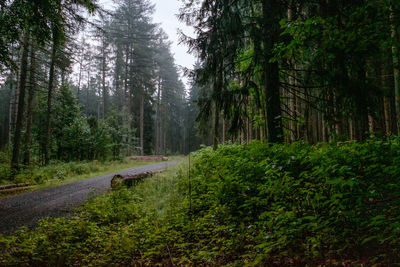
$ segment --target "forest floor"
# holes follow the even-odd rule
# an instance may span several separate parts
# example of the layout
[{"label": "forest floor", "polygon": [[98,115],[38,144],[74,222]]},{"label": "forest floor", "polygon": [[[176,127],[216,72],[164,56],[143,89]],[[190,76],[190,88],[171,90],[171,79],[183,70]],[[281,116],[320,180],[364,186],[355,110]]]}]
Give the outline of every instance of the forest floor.
[{"label": "forest floor", "polygon": [[[38,219],[50,216],[55,217],[66,216],[70,214],[73,208],[83,203],[88,199],[93,196],[106,192],[110,189],[110,184],[112,177],[117,173],[108,174],[58,186],[46,188],[32,192],[22,194],[4,199],[0,199],[0,233],[9,233],[22,226],[32,227],[37,223]],[[152,164],[124,170],[118,172],[119,174],[134,173],[139,173],[151,171],[159,171],[176,164],[176,161],[167,162]]]}]

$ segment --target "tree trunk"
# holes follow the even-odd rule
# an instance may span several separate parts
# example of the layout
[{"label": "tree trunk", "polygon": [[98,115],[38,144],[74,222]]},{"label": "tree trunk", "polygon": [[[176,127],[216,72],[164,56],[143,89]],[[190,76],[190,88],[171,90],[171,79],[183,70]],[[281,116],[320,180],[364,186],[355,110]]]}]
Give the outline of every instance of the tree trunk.
[{"label": "tree trunk", "polygon": [[283,137],[282,120],[280,100],[279,79],[279,71],[277,63],[266,63],[266,72],[264,72],[266,85],[265,91],[267,102],[267,121],[268,137],[268,141],[274,143],[283,141]]},{"label": "tree trunk", "polygon": [[155,144],[155,153],[158,155],[160,152],[160,145],[161,141],[160,130],[161,125],[160,124],[160,108],[161,90],[161,78],[159,78],[158,81],[157,95],[156,110],[156,128],[155,139],[156,137]]},{"label": "tree trunk", "polygon": [[14,89],[13,84],[13,77],[14,76],[10,75],[10,92],[9,101],[9,105],[8,110],[9,108],[8,119],[8,144],[11,144],[12,140],[11,141],[12,135],[13,126],[12,119],[12,107],[13,103],[12,98],[13,100],[13,93]]},{"label": "tree trunk", "polygon": [[[369,121],[368,114],[369,116],[368,105],[368,101],[366,97],[366,95],[362,90],[362,88],[358,88],[356,95],[356,108],[358,124],[358,140],[362,141],[366,139],[368,137],[369,125]],[[363,86],[361,87],[363,87],[367,86],[365,82],[367,77],[364,68],[361,67],[361,68],[358,73],[358,80],[362,82]],[[361,61],[363,62],[360,62],[360,66],[364,66],[365,62]]]},{"label": "tree trunk", "polygon": [[35,75],[36,75],[35,71],[35,50],[34,43],[32,43],[30,59],[30,77],[29,84],[28,99],[27,120],[26,128],[25,141],[24,162],[26,166],[30,164],[30,153],[32,125],[33,111],[33,103],[36,84]]},{"label": "tree trunk", "polygon": [[84,43],[82,40],[82,46],[81,53],[79,61],[79,73],[78,80],[77,97],[78,101],[80,100],[80,96],[81,82],[82,78],[83,64],[84,50],[83,45],[84,47]]},{"label": "tree trunk", "polygon": [[11,163],[11,167],[14,171],[19,169],[19,157],[21,136],[22,132],[23,120],[25,101],[25,89],[26,85],[28,56],[29,42],[29,34],[25,32],[22,49],[21,63],[20,68],[19,90],[18,105],[18,109],[15,127],[14,140],[12,158]]},{"label": "tree trunk", "polygon": [[391,10],[390,19],[392,21],[391,28],[391,36],[394,41],[392,47],[393,72],[394,79],[395,93],[395,102],[396,116],[396,120],[397,134],[400,134],[400,75],[399,54],[398,48],[396,45],[398,42],[398,37],[395,24],[393,22],[395,14]]},{"label": "tree trunk", "polygon": [[86,99],[86,115],[89,116],[89,97],[91,77],[91,57],[90,54],[88,59],[87,74],[88,78],[87,82]]},{"label": "tree trunk", "polygon": [[280,29],[279,20],[272,18],[275,24],[271,26],[271,16],[277,16],[277,14],[271,14],[272,10],[280,9],[280,5],[279,1],[263,0],[262,3],[262,7],[264,23],[264,29],[265,33],[263,37],[264,47],[264,88],[267,106],[267,121],[268,141],[274,143],[283,141],[283,134],[282,117],[280,99],[279,67],[277,62],[269,63],[272,54],[272,50],[274,46],[274,43],[278,41],[280,37]]},{"label": "tree trunk", "polygon": [[[17,118],[18,110],[18,103],[20,88],[20,84],[21,70],[21,66],[19,66],[17,73],[17,78],[15,90],[14,96],[14,100],[13,107],[14,107],[13,112],[13,128],[12,126],[14,133],[15,131]],[[21,57],[19,57],[18,59],[20,62],[21,58]]]},{"label": "tree trunk", "polygon": [[218,149],[219,139],[219,122],[220,112],[218,108],[216,106],[215,108],[214,120],[214,124],[213,131],[214,129],[213,138],[213,150],[217,150]]},{"label": "tree trunk", "polygon": [[321,114],[322,118],[321,120],[322,126],[322,142],[326,142],[330,141],[328,139],[328,129],[326,121],[325,116],[324,114]]},{"label": "tree trunk", "polygon": [[392,133],[391,128],[392,130],[391,124],[390,107],[390,98],[386,96],[383,97],[384,105],[384,109],[385,127],[385,131],[386,135],[391,135]]},{"label": "tree trunk", "polygon": [[50,157],[51,135],[51,125],[52,105],[52,101],[54,85],[55,67],[56,56],[57,46],[57,42],[56,38],[58,38],[58,37],[55,32],[53,35],[53,41],[51,59],[50,67],[49,72],[48,95],[47,104],[47,110],[46,129],[45,150],[45,165],[48,165],[50,161]]},{"label": "tree trunk", "polygon": [[103,40],[102,49],[102,90],[103,101],[102,106],[102,118],[104,119],[106,118],[107,106],[107,102],[108,94],[106,86],[106,64],[105,47],[105,43]]},{"label": "tree trunk", "polygon": [[226,141],[226,123],[225,118],[222,118],[222,143],[224,144]]},{"label": "tree trunk", "polygon": [[[297,117],[296,102],[297,94],[295,90],[292,90],[291,94],[289,93],[288,92],[288,97],[290,97],[289,104],[289,109],[288,111],[291,116],[289,124],[290,134],[290,141],[292,142],[296,141],[298,137],[297,136],[296,126],[297,122]],[[291,72],[290,71],[289,79],[289,83],[292,87],[296,85],[296,75],[295,71]],[[290,23],[293,19],[293,7],[291,4],[288,9],[288,20]],[[293,63],[292,59],[289,63]],[[293,64],[295,69],[297,67]]]},{"label": "tree trunk", "polygon": [[140,144],[141,154],[143,157],[144,153],[144,93],[143,91],[141,96],[140,103]]}]

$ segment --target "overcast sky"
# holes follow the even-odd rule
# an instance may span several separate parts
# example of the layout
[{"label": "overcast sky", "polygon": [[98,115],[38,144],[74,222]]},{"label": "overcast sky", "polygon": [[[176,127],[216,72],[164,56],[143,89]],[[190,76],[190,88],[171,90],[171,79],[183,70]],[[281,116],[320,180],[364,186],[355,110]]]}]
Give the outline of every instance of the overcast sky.
[{"label": "overcast sky", "polygon": [[[192,69],[195,62],[195,57],[187,53],[188,47],[183,44],[179,45],[179,38],[178,29],[182,30],[186,34],[193,37],[193,30],[185,25],[185,23],[179,21],[176,15],[177,15],[182,4],[181,0],[149,0],[155,4],[155,12],[153,16],[153,22],[157,23],[161,23],[161,26],[168,35],[169,39],[172,43],[171,49],[173,54],[175,58],[175,62],[178,66],[187,68]],[[99,0],[100,4],[104,6],[107,9],[113,9],[114,4],[112,4],[112,0]],[[187,79],[183,77],[183,80],[186,84]]]},{"label": "overcast sky", "polygon": [[192,68],[195,62],[195,57],[187,53],[188,48],[183,44],[179,45],[179,38],[178,29],[182,30],[187,35],[193,36],[193,32],[191,28],[186,26],[185,23],[179,21],[175,14],[179,14],[179,9],[182,5],[181,0],[152,0],[153,3],[156,4],[156,10],[154,16],[154,22],[161,23],[164,30],[169,36],[170,40],[173,42],[172,49],[173,54],[174,52],[176,64],[188,68]]}]

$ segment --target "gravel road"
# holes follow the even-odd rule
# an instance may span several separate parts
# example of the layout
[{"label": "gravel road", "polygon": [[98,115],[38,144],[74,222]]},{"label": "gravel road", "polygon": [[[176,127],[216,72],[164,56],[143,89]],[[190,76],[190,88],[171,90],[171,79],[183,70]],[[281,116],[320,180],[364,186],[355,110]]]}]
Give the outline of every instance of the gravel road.
[{"label": "gravel road", "polygon": [[37,223],[38,219],[46,217],[59,217],[68,215],[72,209],[82,204],[88,199],[93,196],[106,192],[110,189],[110,184],[112,177],[116,174],[126,174],[130,173],[137,174],[149,171],[160,171],[170,166],[177,164],[177,162],[164,162],[162,163],[152,164],[125,170],[72,183],[21,194],[8,198],[0,199],[0,234],[5,234],[10,233],[22,226],[32,227]]}]

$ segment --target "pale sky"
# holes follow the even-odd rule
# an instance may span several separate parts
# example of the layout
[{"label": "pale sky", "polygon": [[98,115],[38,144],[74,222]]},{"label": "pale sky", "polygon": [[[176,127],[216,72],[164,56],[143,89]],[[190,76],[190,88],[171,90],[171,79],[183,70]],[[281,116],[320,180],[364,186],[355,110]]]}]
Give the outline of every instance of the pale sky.
[{"label": "pale sky", "polygon": [[[179,44],[179,38],[178,29],[182,30],[186,35],[193,36],[193,30],[184,23],[179,21],[176,15],[179,13],[179,10],[182,5],[182,0],[149,0],[155,4],[155,12],[153,16],[153,23],[161,23],[161,26],[168,35],[169,39],[172,43],[171,48],[173,55],[174,53],[175,62],[179,67],[183,67],[187,68],[192,69],[194,64],[196,60],[194,56],[190,55],[187,51],[188,47],[183,44]],[[114,3],[113,5],[112,0],[100,0],[99,2],[104,8],[109,9],[113,9]],[[182,78],[185,84],[187,83],[187,79],[183,77]]]},{"label": "pale sky", "polygon": [[193,32],[192,28],[186,26],[185,23],[179,21],[175,14],[179,14],[179,9],[182,5],[181,0],[152,0],[153,3],[156,4],[156,10],[154,14],[154,22],[161,23],[161,26],[168,35],[171,42],[173,42],[171,49],[175,56],[175,60],[177,65],[182,66],[188,68],[192,68],[195,62],[195,57],[187,53],[188,47],[183,44],[179,45],[179,38],[178,29],[182,30],[186,34],[193,37]]}]

